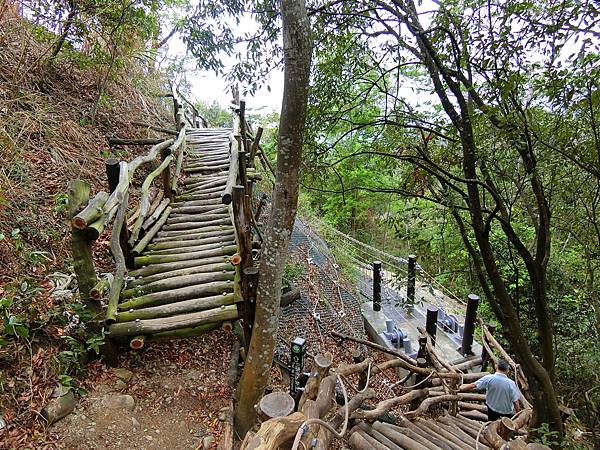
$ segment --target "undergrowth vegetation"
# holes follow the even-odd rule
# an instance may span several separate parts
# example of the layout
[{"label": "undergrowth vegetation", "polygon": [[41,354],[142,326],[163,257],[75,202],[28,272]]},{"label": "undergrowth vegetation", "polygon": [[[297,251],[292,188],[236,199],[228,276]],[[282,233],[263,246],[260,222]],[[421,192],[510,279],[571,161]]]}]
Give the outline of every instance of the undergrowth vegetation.
[{"label": "undergrowth vegetation", "polygon": [[[39,414],[54,389],[60,384],[82,394],[93,378],[89,372],[101,370],[97,364],[85,365],[97,355],[104,338],[104,331],[92,332],[86,325],[91,316],[78,300],[70,259],[67,190],[68,182],[79,177],[91,183],[94,191],[106,188],[104,161],[108,156],[128,160],[147,148],[111,148],[107,142],[110,137],[156,137],[148,129],[134,126],[132,122],[170,125],[171,117],[167,102],[159,96],[168,91],[163,73],[121,48],[119,59],[106,78],[106,59],[74,48],[68,41],[57,58],[49,58],[50,51],[57,43],[57,35],[3,9],[0,13],[0,155],[0,412],[5,425],[0,431],[0,448],[53,448],[58,442],[47,431]],[[112,266],[107,239],[101,236],[95,249],[96,265],[106,271]]]}]

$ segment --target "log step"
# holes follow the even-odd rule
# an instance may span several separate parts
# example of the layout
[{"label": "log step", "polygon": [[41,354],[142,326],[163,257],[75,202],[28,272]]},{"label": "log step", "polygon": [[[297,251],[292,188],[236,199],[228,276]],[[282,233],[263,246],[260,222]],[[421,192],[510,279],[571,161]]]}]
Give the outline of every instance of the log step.
[{"label": "log step", "polygon": [[145,229],[153,226],[153,234],[149,233],[134,260],[134,270],[128,271],[129,279],[120,294],[116,317],[108,324],[111,336],[132,336],[136,343],[171,338],[197,335],[240,317],[236,303],[241,301],[238,273],[230,258],[237,253],[236,236],[228,206],[223,205],[221,198],[229,175],[230,129],[187,129],[185,158],[181,173],[186,175],[179,185],[174,200],[158,200],[143,223]]},{"label": "log step", "polygon": [[235,320],[239,317],[238,309],[236,305],[221,306],[221,307],[203,311],[195,312],[168,317],[164,317],[152,319],[138,320],[127,322],[119,322],[112,324],[109,328],[109,332],[111,336],[135,336],[170,331],[178,329],[195,327],[212,323]]}]

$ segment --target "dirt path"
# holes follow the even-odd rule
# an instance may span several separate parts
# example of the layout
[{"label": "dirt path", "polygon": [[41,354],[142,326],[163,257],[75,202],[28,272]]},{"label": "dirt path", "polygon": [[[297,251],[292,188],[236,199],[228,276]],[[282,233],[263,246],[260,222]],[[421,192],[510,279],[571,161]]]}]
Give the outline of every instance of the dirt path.
[{"label": "dirt path", "polygon": [[142,352],[127,352],[122,356],[120,370],[100,368],[96,373],[98,379],[93,390],[79,400],[74,412],[52,427],[51,432],[66,449],[112,449],[167,450],[216,448],[222,429],[223,410],[228,406],[233,394],[227,383],[226,375],[234,336],[220,329],[197,338],[150,344]]}]

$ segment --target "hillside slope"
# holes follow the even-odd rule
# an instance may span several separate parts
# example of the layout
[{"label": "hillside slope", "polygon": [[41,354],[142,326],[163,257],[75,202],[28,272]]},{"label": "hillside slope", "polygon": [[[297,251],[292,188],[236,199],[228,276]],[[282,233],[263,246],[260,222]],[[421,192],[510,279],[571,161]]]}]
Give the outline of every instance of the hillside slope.
[{"label": "hillside slope", "polygon": [[[129,160],[137,153],[146,152],[148,147],[128,148],[109,148],[109,137],[143,138],[156,136],[146,128],[132,124],[136,122],[170,125],[169,99],[162,99],[164,80],[161,75],[135,61],[130,61],[112,76],[102,90],[98,89],[101,71],[96,67],[83,67],[84,56],[71,49],[52,61],[48,60],[48,36],[42,36],[34,26],[23,19],[6,16],[0,19],[0,448],[43,448],[48,443],[46,431],[38,414],[58,381],[76,387],[81,385],[76,377],[82,373],[84,359],[95,342],[81,329],[65,332],[71,314],[82,314],[81,306],[71,301],[74,288],[71,277],[68,222],[66,214],[68,182],[78,177],[90,182],[93,190],[106,189],[104,161],[109,157]],[[102,235],[95,249],[100,268],[107,268],[111,261],[106,240]],[[50,292],[58,284],[62,284],[64,296],[51,296]],[[97,113],[92,117],[97,98]]]}]

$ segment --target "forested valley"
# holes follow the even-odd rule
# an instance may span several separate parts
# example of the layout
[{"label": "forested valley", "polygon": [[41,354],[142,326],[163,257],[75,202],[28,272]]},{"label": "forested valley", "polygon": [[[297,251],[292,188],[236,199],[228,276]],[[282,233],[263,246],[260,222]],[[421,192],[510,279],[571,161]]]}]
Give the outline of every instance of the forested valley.
[{"label": "forested valley", "polygon": [[[600,448],[600,6],[592,0],[487,1],[445,0],[281,0],[206,2],[191,0],[0,0],[0,448],[316,448],[537,448]],[[466,301],[472,293],[480,297],[474,334],[481,355],[459,350],[464,360],[445,355],[429,330],[418,329],[423,347],[402,352],[370,332],[365,307],[375,313],[377,259],[383,259],[384,296],[398,291],[397,310],[412,312],[417,269],[417,309],[431,307],[428,295]],[[485,398],[459,392],[462,381],[497,366],[498,358],[508,358],[529,416],[514,414],[512,431],[487,427]],[[230,105],[201,100],[199,75],[209,71],[225,81],[234,100]],[[272,416],[259,406],[271,391],[294,397],[291,411]],[[295,350],[289,338],[306,339],[305,380],[281,356]],[[281,98],[281,110],[256,107],[267,96]],[[448,311],[467,329],[464,304]],[[294,325],[296,305],[303,305],[304,328]],[[283,72],[283,89],[272,87],[273,74]],[[392,372],[383,388],[372,377]],[[352,322],[353,333],[339,332],[341,323]],[[461,418],[461,407],[480,413]],[[324,245],[322,260],[310,253]],[[176,310],[186,314],[173,326]],[[300,229],[309,243],[297,243]],[[212,310],[192,302],[210,301]],[[321,311],[335,310],[333,320]]]}]

